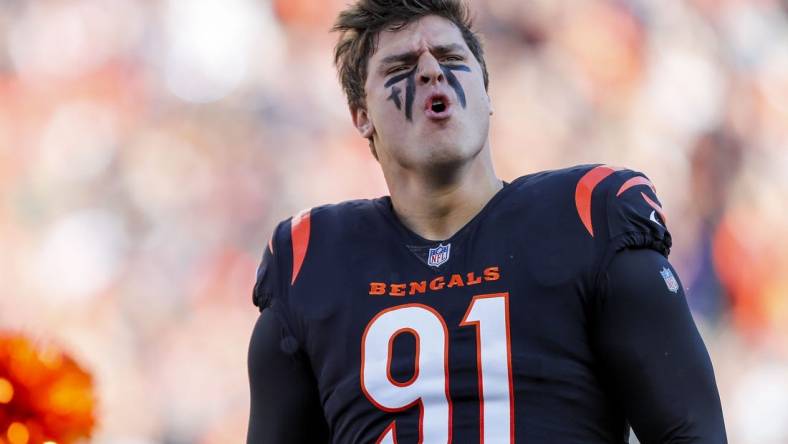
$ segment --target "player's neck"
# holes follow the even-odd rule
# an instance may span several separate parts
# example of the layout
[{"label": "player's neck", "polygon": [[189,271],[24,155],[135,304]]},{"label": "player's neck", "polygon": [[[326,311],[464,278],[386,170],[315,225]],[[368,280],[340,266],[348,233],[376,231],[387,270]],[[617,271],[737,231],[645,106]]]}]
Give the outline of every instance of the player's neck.
[{"label": "player's neck", "polygon": [[386,174],[394,210],[401,222],[411,230],[425,239],[436,240],[444,240],[450,238],[480,212],[489,201],[503,186],[502,181],[496,177],[489,153],[489,146],[475,158],[461,167],[453,174],[443,174],[439,181],[434,175],[402,172],[395,177]]}]

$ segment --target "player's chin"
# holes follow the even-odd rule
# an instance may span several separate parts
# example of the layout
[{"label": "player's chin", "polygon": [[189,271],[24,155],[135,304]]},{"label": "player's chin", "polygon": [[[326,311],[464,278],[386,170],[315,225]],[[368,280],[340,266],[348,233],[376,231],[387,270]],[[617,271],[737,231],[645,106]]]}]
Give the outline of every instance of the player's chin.
[{"label": "player's chin", "polygon": [[461,144],[466,143],[472,135],[469,130],[469,126],[459,119],[450,119],[443,121],[425,121],[420,132],[423,139],[437,145],[454,146]]},{"label": "player's chin", "polygon": [[442,182],[450,182],[457,177],[457,173],[462,169],[463,165],[466,165],[470,159],[468,155],[461,150],[453,149],[441,149],[441,147],[435,147],[427,152],[422,164],[424,170],[431,177],[433,181]]},{"label": "player's chin", "polygon": [[436,167],[441,165],[448,166],[465,163],[469,158],[473,157],[474,151],[466,142],[452,137],[453,138],[436,138],[429,140],[423,145],[426,163]]}]

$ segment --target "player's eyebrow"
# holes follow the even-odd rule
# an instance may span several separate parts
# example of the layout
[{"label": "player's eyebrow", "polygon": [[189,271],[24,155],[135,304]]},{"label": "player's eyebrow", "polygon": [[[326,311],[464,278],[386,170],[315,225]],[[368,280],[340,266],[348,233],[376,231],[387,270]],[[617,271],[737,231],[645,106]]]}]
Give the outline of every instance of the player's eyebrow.
[{"label": "player's eyebrow", "polygon": [[441,56],[439,55],[444,55],[452,53],[464,53],[465,51],[463,46],[456,43],[445,45],[438,45],[430,47],[431,52],[436,55]]},{"label": "player's eyebrow", "polygon": [[387,56],[382,59],[380,63],[380,66],[385,68],[389,65],[395,64],[401,62],[412,62],[418,58],[418,51],[408,51],[405,52]]},{"label": "player's eyebrow", "polygon": [[[413,50],[387,56],[381,60],[380,65],[383,68],[399,62],[413,62],[419,58],[419,52]],[[440,56],[456,52],[465,52],[463,46],[456,43],[444,45],[435,45],[430,47],[430,51],[435,55]]]}]

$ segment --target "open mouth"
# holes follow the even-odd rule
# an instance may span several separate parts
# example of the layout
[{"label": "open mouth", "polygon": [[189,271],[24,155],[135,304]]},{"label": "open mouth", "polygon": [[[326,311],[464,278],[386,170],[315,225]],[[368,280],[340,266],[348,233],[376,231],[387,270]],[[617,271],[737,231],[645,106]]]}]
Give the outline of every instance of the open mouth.
[{"label": "open mouth", "polygon": [[437,94],[433,94],[427,98],[424,108],[428,118],[436,120],[443,120],[448,119],[451,115],[451,103],[446,95],[438,93]]},{"label": "open mouth", "polygon": [[442,98],[436,98],[432,100],[430,108],[433,112],[437,113],[441,113],[447,109],[447,106]]}]

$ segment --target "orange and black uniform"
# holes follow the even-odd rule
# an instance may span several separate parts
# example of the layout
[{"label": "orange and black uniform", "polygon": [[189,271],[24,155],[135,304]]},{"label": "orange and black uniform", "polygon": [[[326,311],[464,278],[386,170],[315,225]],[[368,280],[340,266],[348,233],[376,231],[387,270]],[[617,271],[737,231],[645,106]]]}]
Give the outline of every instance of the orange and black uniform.
[{"label": "orange and black uniform", "polygon": [[254,292],[254,302],[262,311],[250,342],[249,365],[252,403],[248,443],[313,442],[414,444],[418,442],[562,444],[627,443],[630,425],[642,443],[726,443],[720,401],[709,356],[691,317],[676,272],[666,259],[672,242],[653,185],[640,173],[603,166],[585,166],[524,176],[504,186],[472,220],[449,239],[438,242],[422,239],[399,222],[387,197],[313,208],[279,224],[264,255]]}]

